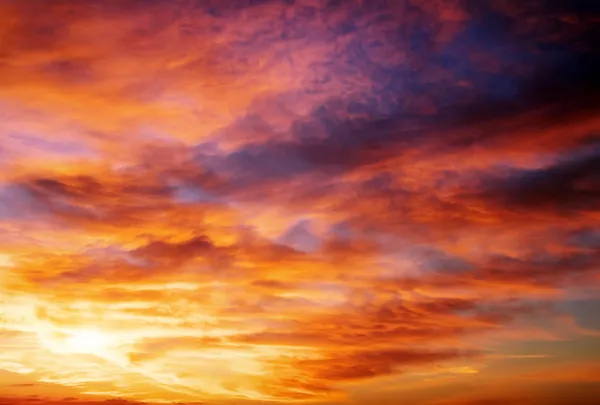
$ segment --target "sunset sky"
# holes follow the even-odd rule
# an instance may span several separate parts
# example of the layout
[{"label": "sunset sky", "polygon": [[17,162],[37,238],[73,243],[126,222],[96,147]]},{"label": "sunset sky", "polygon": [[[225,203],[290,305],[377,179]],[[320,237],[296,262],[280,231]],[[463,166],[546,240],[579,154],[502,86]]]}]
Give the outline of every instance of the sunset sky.
[{"label": "sunset sky", "polygon": [[569,0],[0,0],[0,405],[137,405],[159,403],[230,405],[318,404],[327,405],[599,405],[600,399],[600,60],[593,55],[600,42],[600,1]]}]

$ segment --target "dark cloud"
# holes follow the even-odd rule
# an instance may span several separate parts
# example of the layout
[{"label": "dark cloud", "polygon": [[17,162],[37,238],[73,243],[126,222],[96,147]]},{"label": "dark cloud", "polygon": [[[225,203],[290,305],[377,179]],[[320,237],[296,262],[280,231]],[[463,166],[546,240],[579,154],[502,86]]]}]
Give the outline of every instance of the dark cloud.
[{"label": "dark cloud", "polygon": [[132,252],[133,255],[140,258],[151,259],[156,259],[160,260],[165,258],[170,259],[180,260],[200,254],[206,253],[214,249],[214,245],[206,237],[196,237],[182,243],[172,243],[161,241],[154,241]]},{"label": "dark cloud", "polygon": [[[309,117],[295,121],[291,131],[295,139],[291,141],[272,140],[265,143],[255,143],[226,157],[220,166],[241,180],[235,185],[273,180],[282,181],[308,172],[335,173],[403,154],[424,144],[438,148],[458,147],[465,148],[500,137],[505,138],[512,135],[489,128],[485,134],[480,131],[439,135],[440,129],[461,128],[491,121],[512,121],[526,113],[544,111],[532,125],[555,125],[568,117],[594,112],[599,96],[596,75],[598,65],[591,49],[576,50],[571,47],[572,37],[566,42],[548,39],[545,35],[559,35],[570,26],[548,11],[534,8],[530,11],[555,20],[558,26],[539,27],[538,31],[516,35],[522,14],[513,15],[511,9],[473,3],[473,17],[452,41],[436,51],[426,52],[420,61],[419,51],[403,48],[415,34],[409,30],[422,30],[426,36],[428,21],[416,19],[414,27],[405,32],[396,31],[396,42],[386,36],[390,56],[396,52],[408,52],[408,60],[415,59],[413,68],[408,71],[406,59],[399,62],[397,67],[382,67],[387,58],[372,60],[365,53],[365,46],[379,46],[375,43],[349,44],[347,53],[351,59],[335,60],[329,69],[340,77],[353,77],[371,84],[371,97],[365,97],[361,94],[354,100],[331,99],[314,109]],[[257,115],[235,124],[234,131],[269,130]],[[575,34],[582,42],[590,45],[594,43],[593,34],[585,30]],[[356,66],[356,71],[346,71],[335,64]],[[423,102],[432,106],[431,112],[422,114]],[[394,12],[378,11],[383,19]],[[379,68],[374,70],[363,65],[368,62]]]},{"label": "dark cloud", "polygon": [[571,161],[562,162],[547,168],[535,170],[523,170],[510,173],[508,178],[502,180],[489,191],[490,199],[498,198],[501,204],[505,205],[511,209],[542,210],[548,209],[563,213],[579,213],[583,211],[596,211],[600,206],[600,156],[596,154],[591,156]]},{"label": "dark cloud", "polygon": [[425,363],[440,362],[463,357],[463,358],[468,354],[457,352],[427,352],[396,350],[383,350],[381,351],[366,351],[354,353],[344,357],[340,356],[336,356],[326,359],[314,361],[309,360],[305,361],[302,368],[310,370],[312,368],[316,368],[316,374],[321,378],[327,380],[350,380],[370,378],[389,374],[394,372],[399,368],[421,363]]}]

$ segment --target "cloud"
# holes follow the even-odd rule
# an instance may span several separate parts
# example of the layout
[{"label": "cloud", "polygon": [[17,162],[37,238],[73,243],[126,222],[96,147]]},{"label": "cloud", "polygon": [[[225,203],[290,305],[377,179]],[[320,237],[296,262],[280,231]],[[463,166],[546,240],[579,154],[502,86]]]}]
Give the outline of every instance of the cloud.
[{"label": "cloud", "polygon": [[459,356],[459,353],[453,353],[433,352],[429,353],[409,352],[398,350],[389,350],[387,351],[366,351],[357,353],[344,358],[338,358],[334,357],[326,360],[309,361],[301,368],[323,367],[323,370],[318,372],[319,377],[326,380],[348,380],[361,379],[393,373],[395,368],[408,365],[422,363],[427,363],[446,360]]},{"label": "cloud", "polygon": [[573,162],[562,162],[550,167],[536,170],[525,170],[513,173],[506,179],[501,181],[489,191],[491,199],[503,199],[502,204],[510,206],[514,209],[537,210],[551,209],[564,213],[594,211],[598,205],[598,180],[597,176],[599,160],[597,155],[580,158]]},{"label": "cloud", "polygon": [[[415,381],[415,387],[438,380],[430,370],[493,368],[500,356],[517,355],[518,345],[546,340],[576,342],[597,337],[576,323],[577,313],[563,308],[563,301],[598,295],[599,273],[598,82],[596,76],[597,10],[583,2],[382,0],[372,1],[104,1],[84,7],[75,0],[1,3],[0,88],[0,255],[0,292],[6,305],[7,350],[0,353],[0,369],[28,373],[25,385],[38,381],[74,388],[72,403],[93,404],[76,396],[91,394],[137,401],[232,402],[356,401],[357,392],[374,398],[386,382]],[[541,403],[548,398],[536,391],[490,389],[464,399],[465,403]],[[577,373],[521,373],[524,380],[546,387],[559,380],[575,392],[593,366]],[[105,342],[88,354],[68,346],[69,336],[91,329],[100,331]],[[496,381],[486,373],[454,373],[451,379],[469,383]],[[5,400],[54,404],[49,397],[20,397]],[[561,360],[561,353],[548,353],[548,362]],[[450,377],[437,390],[451,390]]]}]

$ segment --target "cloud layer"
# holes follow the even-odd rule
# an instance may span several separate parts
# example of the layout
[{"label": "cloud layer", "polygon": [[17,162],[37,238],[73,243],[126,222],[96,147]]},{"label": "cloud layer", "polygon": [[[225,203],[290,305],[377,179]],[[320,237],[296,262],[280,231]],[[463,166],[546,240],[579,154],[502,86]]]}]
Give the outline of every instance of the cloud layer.
[{"label": "cloud layer", "polygon": [[[69,388],[76,399],[83,396],[122,397],[132,401],[226,402],[303,401],[386,403],[401,394],[416,404],[492,404],[487,399],[526,404],[547,403],[539,389],[560,380],[566,404],[583,395],[586,372],[560,373],[563,362],[589,372],[589,356],[569,352],[574,345],[597,341],[600,325],[582,321],[600,297],[600,133],[598,65],[593,48],[600,38],[598,8],[585,2],[408,0],[338,1],[313,0],[279,1],[105,0],[84,5],[72,0],[39,1],[1,2],[0,125],[0,289],[6,321],[0,368],[31,383]],[[28,399],[6,386],[7,397],[27,403],[79,403],[44,393]],[[472,396],[446,395],[452,387],[478,382],[487,390]],[[103,341],[77,349],[70,341],[93,329]],[[519,352],[531,342],[556,342],[540,357]],[[439,394],[436,398],[418,397],[421,388]],[[547,372],[539,371],[547,356],[553,358]],[[531,373],[518,372],[520,361],[532,368]],[[508,380],[515,392],[497,391]]]}]

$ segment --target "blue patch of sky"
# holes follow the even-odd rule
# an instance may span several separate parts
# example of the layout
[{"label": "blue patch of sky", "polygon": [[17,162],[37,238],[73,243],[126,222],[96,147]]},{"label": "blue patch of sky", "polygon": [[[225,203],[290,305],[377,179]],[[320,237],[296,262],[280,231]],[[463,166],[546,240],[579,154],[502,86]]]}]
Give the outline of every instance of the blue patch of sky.
[{"label": "blue patch of sky", "polygon": [[314,253],[320,248],[321,242],[318,237],[314,235],[310,228],[310,220],[302,219],[287,229],[276,241],[279,243],[284,244],[294,249],[309,253]]},{"label": "blue patch of sky", "polygon": [[569,300],[558,304],[559,308],[573,315],[577,324],[582,327],[588,329],[592,329],[600,331],[600,316],[597,315],[600,308],[600,299]]},{"label": "blue patch of sky", "polygon": [[88,146],[82,143],[71,140],[67,141],[54,140],[46,139],[40,136],[16,132],[13,132],[7,135],[7,142],[14,142],[14,146],[10,149],[16,149],[17,152],[21,151],[30,153],[33,151],[38,151],[52,155],[66,155],[75,157],[90,156],[94,154],[94,151]]},{"label": "blue patch of sky", "polygon": [[0,187],[0,220],[15,220],[26,219],[31,214],[35,204],[34,198],[24,189],[15,185],[5,185]]},{"label": "blue patch of sky", "polygon": [[588,228],[576,232],[571,235],[567,238],[567,243],[581,248],[587,249],[591,249],[600,248],[600,229],[596,229]]},{"label": "blue patch of sky", "polygon": [[205,190],[198,186],[185,185],[181,185],[174,188],[173,194],[173,198],[176,203],[183,204],[191,204],[218,202],[221,199],[219,197]]}]

